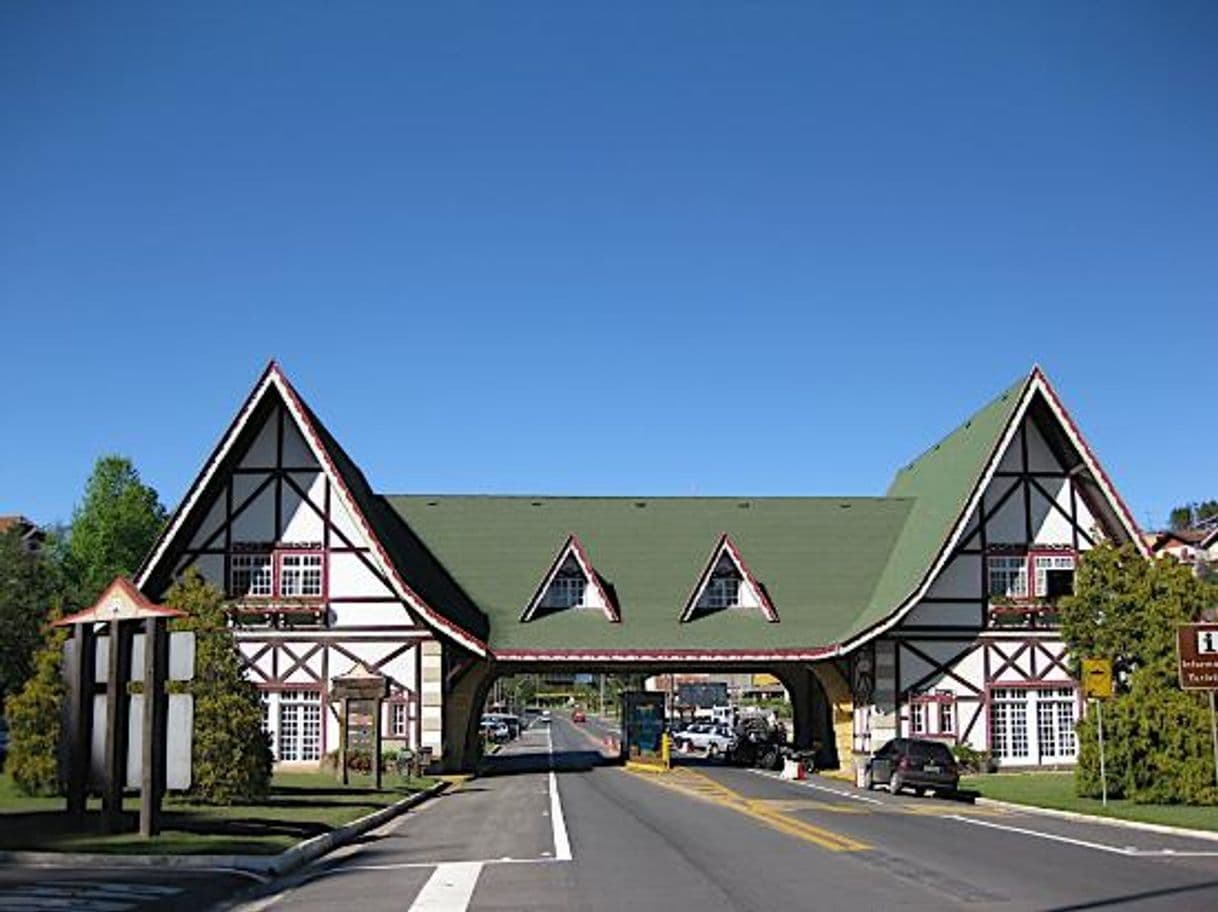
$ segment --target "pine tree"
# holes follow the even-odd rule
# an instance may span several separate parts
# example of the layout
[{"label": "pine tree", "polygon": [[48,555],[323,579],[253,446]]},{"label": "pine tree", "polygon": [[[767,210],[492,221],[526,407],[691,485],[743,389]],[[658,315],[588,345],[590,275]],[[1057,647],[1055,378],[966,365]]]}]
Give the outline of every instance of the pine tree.
[{"label": "pine tree", "polygon": [[193,753],[193,796],[204,803],[221,804],[255,801],[265,797],[270,787],[272,757],[268,735],[262,729],[262,707],[257,687],[244,677],[235,638],[227,626],[222,593],[192,571],[169,591],[165,602],[189,615],[174,622],[174,629],[196,632],[195,676],[190,689],[194,696]]},{"label": "pine tree", "polygon": [[57,609],[53,609],[47,619],[43,644],[34,657],[34,672],[19,692],[9,696],[5,703],[5,715],[9,726],[10,742],[5,768],[21,791],[29,795],[54,795],[60,792],[59,758],[61,738],[61,725],[65,696],[65,685],[62,674],[63,645],[68,635],[67,629],[49,626],[61,616]]},{"label": "pine tree", "polygon": [[65,568],[74,588],[73,603],[82,608],[89,606],[116,577],[133,575],[148,552],[165,521],[166,512],[154,489],[142,483],[139,474],[129,459],[114,455],[99,457],[86,484],[84,496],[74,513],[65,559]]}]

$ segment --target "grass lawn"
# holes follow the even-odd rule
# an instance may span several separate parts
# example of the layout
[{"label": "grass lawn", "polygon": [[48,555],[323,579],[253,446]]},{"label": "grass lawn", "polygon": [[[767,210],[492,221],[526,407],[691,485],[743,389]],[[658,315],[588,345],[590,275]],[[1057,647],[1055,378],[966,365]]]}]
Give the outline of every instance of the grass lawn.
[{"label": "grass lawn", "polygon": [[138,796],[125,800],[129,832],[111,836],[100,831],[100,802],[91,799],[85,821],[74,824],[63,812],[63,798],[29,798],[19,794],[8,775],[0,775],[0,850],[31,850],[96,852],[127,854],[273,854],[386,806],[431,784],[434,780],[384,776],[381,791],[371,788],[371,776],[353,777],[351,785],[343,786],[327,773],[276,773],[271,794],[262,804],[225,807],[199,805],[169,796],[164,803],[162,835],[147,841],[138,836]]},{"label": "grass lawn", "polygon": [[1188,828],[1218,831],[1218,807],[1206,807],[1175,805],[1143,805],[1124,800],[1110,800],[1106,808],[1099,799],[1083,798],[1075,796],[1073,774],[1069,772],[1056,773],[1039,772],[1035,773],[1011,773],[961,777],[961,789],[974,790],[986,798],[1113,818]]}]

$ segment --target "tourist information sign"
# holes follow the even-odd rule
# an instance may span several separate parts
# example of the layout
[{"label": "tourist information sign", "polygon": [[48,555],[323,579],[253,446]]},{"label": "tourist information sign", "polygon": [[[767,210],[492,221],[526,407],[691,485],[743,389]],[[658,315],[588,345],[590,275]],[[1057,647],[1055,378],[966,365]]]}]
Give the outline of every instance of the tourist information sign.
[{"label": "tourist information sign", "polygon": [[1180,685],[1183,690],[1208,690],[1211,713],[1211,732],[1214,750],[1215,779],[1218,783],[1218,709],[1215,694],[1218,689],[1218,623],[1181,624],[1177,629],[1178,667]]}]

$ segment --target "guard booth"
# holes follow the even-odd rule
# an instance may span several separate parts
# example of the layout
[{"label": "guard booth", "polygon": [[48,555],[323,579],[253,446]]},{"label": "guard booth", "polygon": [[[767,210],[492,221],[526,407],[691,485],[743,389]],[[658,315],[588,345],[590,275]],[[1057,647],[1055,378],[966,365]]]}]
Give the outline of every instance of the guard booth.
[{"label": "guard booth", "polygon": [[666,735],[665,694],[656,692],[636,691],[624,691],[621,696],[621,758],[628,763],[667,769],[669,763],[669,755]]}]

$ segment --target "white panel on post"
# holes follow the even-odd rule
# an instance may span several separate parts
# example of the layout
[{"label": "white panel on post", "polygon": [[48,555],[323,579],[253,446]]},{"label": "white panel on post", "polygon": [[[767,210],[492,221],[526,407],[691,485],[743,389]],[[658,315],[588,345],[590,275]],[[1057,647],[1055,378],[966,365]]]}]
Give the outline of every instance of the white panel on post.
[{"label": "white panel on post", "polygon": [[176,681],[188,681],[194,679],[195,650],[195,637],[193,632],[175,632],[170,634],[169,641],[169,656],[168,679]]},{"label": "white panel on post", "polygon": [[188,694],[169,694],[167,724],[166,777],[166,787],[175,790],[185,790],[191,786],[191,766],[193,731],[193,697]]}]

